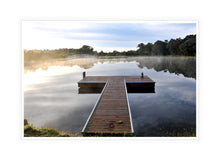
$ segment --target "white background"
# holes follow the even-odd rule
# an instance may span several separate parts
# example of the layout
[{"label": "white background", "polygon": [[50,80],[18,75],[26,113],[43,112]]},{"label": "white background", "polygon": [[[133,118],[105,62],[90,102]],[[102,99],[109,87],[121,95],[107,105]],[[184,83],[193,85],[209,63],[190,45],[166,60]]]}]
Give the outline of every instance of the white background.
[{"label": "white background", "polygon": [[[26,0],[8,0],[0,3],[0,42],[1,87],[0,138],[0,159],[21,159],[25,160],[46,159],[112,159],[176,159],[180,160],[204,158],[205,159],[219,159],[220,129],[219,109],[220,89],[219,84],[220,80],[219,61],[220,55],[219,50],[220,42],[219,38],[220,34],[219,7],[217,0],[202,1],[184,0],[180,1],[174,0],[151,0],[153,1],[139,0],[132,1],[126,0],[122,1],[116,0],[107,1],[101,0],[83,0],[77,1],[69,0],[64,0],[60,1],[56,0],[40,0],[36,1]],[[20,19],[29,20],[111,20],[198,20],[199,28],[198,33],[199,37],[198,56],[198,77],[197,82],[199,83],[198,96],[198,104],[199,132],[197,140],[175,139],[119,139],[97,140],[91,139],[83,140],[79,139],[71,140],[21,140],[22,129],[21,84],[22,70],[21,37],[21,32]]]}]

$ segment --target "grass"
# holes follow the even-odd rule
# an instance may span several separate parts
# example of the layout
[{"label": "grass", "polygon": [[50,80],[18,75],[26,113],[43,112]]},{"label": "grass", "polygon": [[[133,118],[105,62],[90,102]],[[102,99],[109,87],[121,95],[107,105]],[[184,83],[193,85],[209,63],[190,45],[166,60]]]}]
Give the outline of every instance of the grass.
[{"label": "grass", "polygon": [[24,119],[24,137],[77,137],[80,135],[74,135],[69,133],[61,132],[60,132],[53,128],[39,128],[35,127],[31,124],[28,123],[27,119]]},{"label": "grass", "polygon": [[166,137],[196,137],[196,129],[194,128],[183,128],[179,129],[167,130],[162,130],[160,127],[161,132],[161,136]]}]

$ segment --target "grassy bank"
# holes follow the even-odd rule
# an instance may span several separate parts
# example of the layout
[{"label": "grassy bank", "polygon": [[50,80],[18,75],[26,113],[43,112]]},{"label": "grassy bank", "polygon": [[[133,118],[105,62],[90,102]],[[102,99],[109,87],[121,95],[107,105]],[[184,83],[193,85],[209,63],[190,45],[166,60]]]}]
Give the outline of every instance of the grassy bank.
[{"label": "grassy bank", "polygon": [[24,119],[24,137],[78,137],[81,135],[74,135],[69,133],[61,132],[60,132],[53,128],[39,128],[35,127],[31,124],[28,123],[27,119]]}]

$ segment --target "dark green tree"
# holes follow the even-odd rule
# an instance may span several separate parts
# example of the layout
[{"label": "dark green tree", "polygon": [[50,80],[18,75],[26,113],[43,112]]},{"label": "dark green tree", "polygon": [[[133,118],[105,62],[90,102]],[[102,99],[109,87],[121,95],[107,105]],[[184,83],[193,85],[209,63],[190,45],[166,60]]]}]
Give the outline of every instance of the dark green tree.
[{"label": "dark green tree", "polygon": [[93,48],[87,45],[83,45],[79,50],[80,53],[87,54],[92,54],[93,52]]},{"label": "dark green tree", "polygon": [[147,55],[151,55],[153,44],[151,43],[147,43],[145,46],[145,51],[149,54]]},{"label": "dark green tree", "polygon": [[142,53],[144,52],[144,45],[145,47],[144,43],[140,43],[139,45],[138,43],[138,47],[137,45],[138,49],[137,52]]},{"label": "dark green tree", "polygon": [[167,47],[169,54],[174,55],[179,55],[180,54],[180,50],[179,47],[182,41],[181,38],[177,38],[179,39],[171,39],[167,45]]},{"label": "dark green tree", "polygon": [[152,55],[167,55],[168,53],[166,45],[167,47],[167,45],[168,44],[162,41],[159,41],[159,40],[155,42],[152,48]]},{"label": "dark green tree", "polygon": [[196,35],[190,35],[186,36],[183,40],[183,41],[179,47],[181,55],[190,56],[196,56]]}]

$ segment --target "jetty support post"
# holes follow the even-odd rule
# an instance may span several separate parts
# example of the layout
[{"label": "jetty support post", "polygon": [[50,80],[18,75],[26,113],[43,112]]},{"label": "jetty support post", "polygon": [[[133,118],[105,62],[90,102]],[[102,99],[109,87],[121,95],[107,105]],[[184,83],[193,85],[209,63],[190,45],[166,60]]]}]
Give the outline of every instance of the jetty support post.
[{"label": "jetty support post", "polygon": [[145,77],[144,76],[143,71],[141,74],[141,78]]},{"label": "jetty support post", "polygon": [[86,76],[86,72],[83,72],[83,80]]}]

